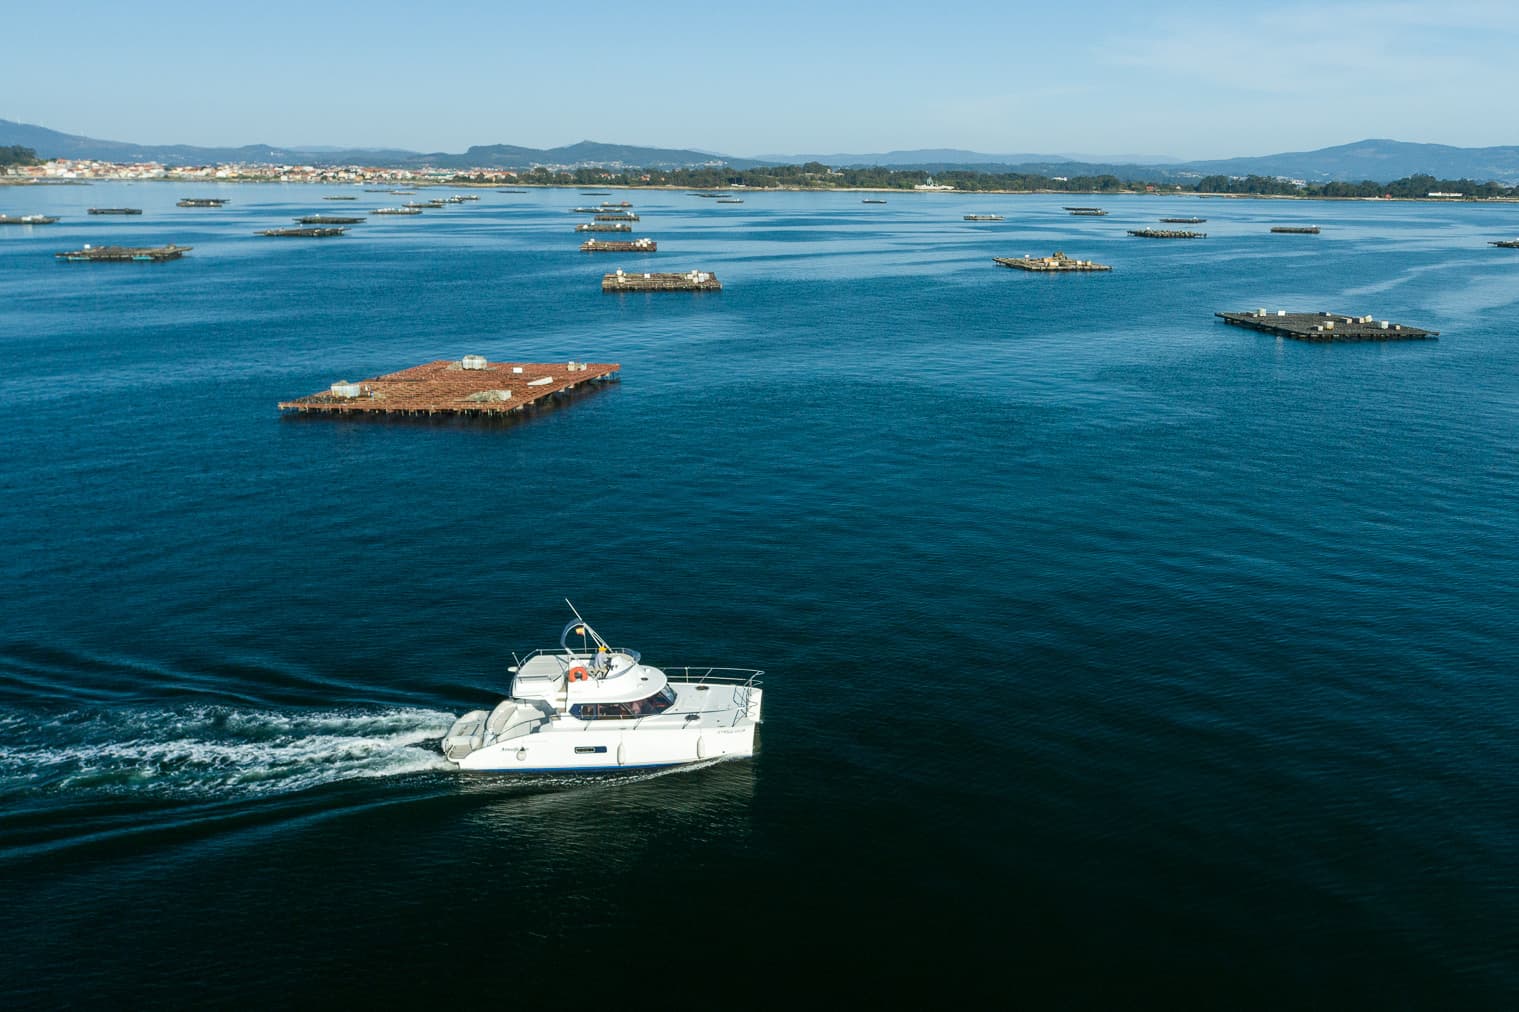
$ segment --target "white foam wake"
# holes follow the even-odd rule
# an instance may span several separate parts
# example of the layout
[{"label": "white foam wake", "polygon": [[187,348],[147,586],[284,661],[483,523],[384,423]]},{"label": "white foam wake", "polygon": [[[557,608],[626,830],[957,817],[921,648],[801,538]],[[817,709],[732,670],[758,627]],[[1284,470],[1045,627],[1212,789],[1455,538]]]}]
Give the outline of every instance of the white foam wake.
[{"label": "white foam wake", "polygon": [[454,718],[450,713],[413,708],[324,711],[271,711],[200,705],[171,708],[128,708],[74,712],[30,719],[12,711],[0,725],[0,796],[21,792],[132,794],[161,797],[203,798],[287,793],[341,780],[382,777],[452,768],[437,751],[427,746],[441,738]]}]

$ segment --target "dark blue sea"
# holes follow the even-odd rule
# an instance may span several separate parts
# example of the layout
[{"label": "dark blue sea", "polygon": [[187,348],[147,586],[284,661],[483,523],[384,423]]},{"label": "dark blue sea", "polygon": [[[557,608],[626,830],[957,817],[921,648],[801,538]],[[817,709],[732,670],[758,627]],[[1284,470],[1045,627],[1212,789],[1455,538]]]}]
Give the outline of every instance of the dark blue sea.
[{"label": "dark blue sea", "polygon": [[[0,189],[3,212],[61,214],[59,224],[0,231],[0,1006],[21,1007],[569,1007],[605,992],[681,1005],[929,998],[939,1008],[986,995],[1003,1007],[1511,1008],[1519,986],[1519,256],[1486,243],[1519,235],[1519,206],[1102,197],[1108,217],[1069,217],[1069,196],[757,194],[724,206],[677,191],[628,191],[656,255],[580,254],[575,189],[503,193],[409,218],[372,217],[335,240],[256,237],[302,213],[354,214],[409,199],[343,186],[104,184]],[[513,655],[556,645],[569,598],[603,634],[655,664],[765,668],[765,720],[755,758],[654,775],[528,778],[457,774],[436,747],[452,716],[499,700]],[[282,418],[276,402],[428,361],[474,353],[498,360],[619,362],[621,381],[510,423]],[[1214,312],[1260,308],[1364,313],[1441,332],[1429,342],[1307,345],[1223,325]],[[612,269],[714,270],[722,293],[604,295],[598,279]],[[64,264],[52,255],[83,243],[193,245],[172,264]],[[1056,251],[1115,265],[1111,275],[1037,276],[994,267],[992,257]],[[1169,215],[1207,217],[1204,241],[1149,241],[1123,234]],[[183,196],[227,197],[221,210],[176,208]],[[1320,224],[1320,236],[1269,234],[1275,224]],[[126,205],[141,217],[90,217],[86,207]]]}]

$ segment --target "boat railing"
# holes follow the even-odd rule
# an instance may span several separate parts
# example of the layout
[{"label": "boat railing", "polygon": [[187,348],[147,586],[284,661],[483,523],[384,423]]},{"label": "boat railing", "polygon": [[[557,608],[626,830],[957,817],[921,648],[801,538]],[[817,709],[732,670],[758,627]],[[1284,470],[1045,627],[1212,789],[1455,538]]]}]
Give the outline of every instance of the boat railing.
[{"label": "boat railing", "polygon": [[[555,648],[538,648],[519,659],[516,666],[525,666],[528,661],[537,656],[542,655],[573,659],[590,660],[597,656],[598,651],[590,650],[570,650]],[[641,662],[641,654],[636,650],[629,648],[613,647],[612,652],[629,656],[636,662]]]},{"label": "boat railing", "polygon": [[[707,667],[663,668],[669,680],[700,685],[711,684],[731,685],[735,687],[732,710],[733,714],[732,724],[735,726],[748,715],[752,690],[762,687],[761,677],[765,674],[762,670],[754,669]],[[723,707],[716,712],[723,712],[731,708]]]},{"label": "boat railing", "polygon": [[671,681],[692,682],[699,684],[726,684],[750,687],[761,687],[760,679],[764,671],[756,669],[687,666],[689,667],[661,668]]}]

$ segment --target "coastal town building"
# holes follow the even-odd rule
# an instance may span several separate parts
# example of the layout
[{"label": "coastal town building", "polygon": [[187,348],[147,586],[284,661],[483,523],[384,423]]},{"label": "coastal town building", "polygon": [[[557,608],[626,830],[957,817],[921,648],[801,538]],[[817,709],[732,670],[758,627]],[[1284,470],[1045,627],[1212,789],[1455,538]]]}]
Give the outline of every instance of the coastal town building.
[{"label": "coastal town building", "polygon": [[[156,162],[122,163],[83,159],[54,159],[35,165],[10,166],[7,174],[11,177],[46,182],[109,180],[244,181],[331,183],[422,183],[451,181],[458,175],[458,170],[421,167],[415,169],[366,166],[330,166],[236,163],[190,166],[167,166]],[[471,177],[485,183],[514,183],[520,180],[518,172],[502,169],[470,169]]]}]

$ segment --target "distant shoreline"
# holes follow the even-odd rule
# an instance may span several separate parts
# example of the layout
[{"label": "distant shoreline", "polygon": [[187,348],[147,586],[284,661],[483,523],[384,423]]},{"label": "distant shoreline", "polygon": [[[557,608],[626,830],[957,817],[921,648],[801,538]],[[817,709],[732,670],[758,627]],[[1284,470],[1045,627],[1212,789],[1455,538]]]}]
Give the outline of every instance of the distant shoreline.
[{"label": "distant shoreline", "polygon": [[[1120,197],[1381,203],[1460,204],[1517,204],[1519,197],[1382,197],[1216,193],[1191,191],[1156,193],[1133,191],[1060,190],[1046,189],[1024,190],[943,190],[921,191],[883,188],[841,187],[775,187],[771,188],[715,187],[708,192],[722,190],[744,195],[772,193],[859,193],[938,198],[969,197],[988,195],[1017,197],[1058,195],[1090,197]],[[102,183],[199,185],[295,185],[346,189],[362,184],[266,179],[230,179],[208,180],[170,179],[41,179],[0,177],[0,186],[86,186]],[[621,192],[691,192],[697,188],[664,184],[633,186],[614,184],[515,183],[462,181],[444,182],[408,181],[394,185],[410,188],[582,190],[591,185]]]}]

